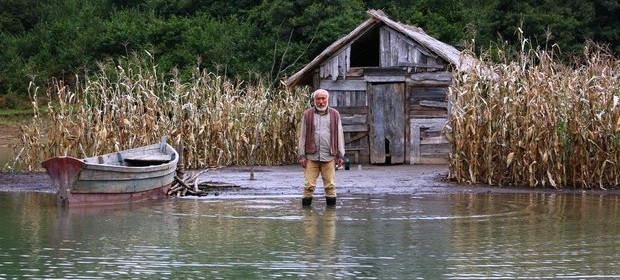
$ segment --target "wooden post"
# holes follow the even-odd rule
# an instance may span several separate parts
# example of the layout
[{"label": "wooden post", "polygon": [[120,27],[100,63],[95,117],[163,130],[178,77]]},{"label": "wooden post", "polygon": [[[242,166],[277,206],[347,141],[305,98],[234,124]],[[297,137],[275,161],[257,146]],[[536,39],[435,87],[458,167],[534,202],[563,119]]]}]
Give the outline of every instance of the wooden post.
[{"label": "wooden post", "polygon": [[179,159],[177,165],[177,170],[176,168],[177,174],[177,176],[182,179],[184,178],[184,145],[182,139],[177,147],[177,151],[179,155]]}]

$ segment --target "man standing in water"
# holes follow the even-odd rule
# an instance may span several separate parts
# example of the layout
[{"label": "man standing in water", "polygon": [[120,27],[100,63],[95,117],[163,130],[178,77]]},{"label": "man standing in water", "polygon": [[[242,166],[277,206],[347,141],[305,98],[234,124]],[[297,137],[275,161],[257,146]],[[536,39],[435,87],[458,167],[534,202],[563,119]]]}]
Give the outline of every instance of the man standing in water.
[{"label": "man standing in water", "polygon": [[326,202],[327,206],[335,206],[336,202],[336,197],[335,174],[336,167],[342,165],[345,152],[344,145],[344,135],[339,112],[333,108],[328,107],[329,93],[323,89],[317,89],[312,95],[315,106],[304,111],[302,118],[297,150],[301,166],[305,168],[304,181],[304,189],[302,201],[302,206],[307,206],[311,205],[313,195],[319,174],[322,176],[323,184],[325,192]]}]

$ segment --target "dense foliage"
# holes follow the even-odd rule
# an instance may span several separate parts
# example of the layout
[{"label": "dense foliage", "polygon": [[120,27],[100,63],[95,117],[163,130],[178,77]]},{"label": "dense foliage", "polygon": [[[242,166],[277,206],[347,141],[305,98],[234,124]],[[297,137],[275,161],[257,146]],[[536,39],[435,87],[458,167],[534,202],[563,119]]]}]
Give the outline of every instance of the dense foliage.
[{"label": "dense foliage", "polygon": [[352,0],[330,1],[288,0],[238,1],[91,0],[0,0],[0,106],[6,100],[14,100],[14,96],[26,96],[28,82],[34,79],[39,85],[55,76],[71,85],[73,74],[97,71],[96,62],[137,52],[147,52],[155,57],[161,73],[177,67],[182,77],[189,78],[193,70],[197,66],[222,75],[243,78],[258,72],[272,82],[297,70],[332,42],[349,32],[367,18],[365,11],[369,9],[382,9],[393,19],[421,27],[433,36],[461,48],[468,46],[475,40],[478,49],[487,48],[498,41],[519,44],[515,30],[520,27],[533,42],[541,46],[558,44],[566,57],[581,49],[586,39],[609,44],[617,54],[620,50],[620,4],[617,0],[570,1],[550,0],[533,1],[495,0],[475,1],[453,0],[440,1],[424,0]]}]

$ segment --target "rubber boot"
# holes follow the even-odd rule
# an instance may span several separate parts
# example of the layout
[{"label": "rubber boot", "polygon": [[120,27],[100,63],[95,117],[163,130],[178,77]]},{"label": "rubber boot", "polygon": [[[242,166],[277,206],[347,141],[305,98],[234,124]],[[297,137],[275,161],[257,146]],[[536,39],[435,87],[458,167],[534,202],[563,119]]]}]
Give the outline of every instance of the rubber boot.
[{"label": "rubber boot", "polygon": [[312,197],[308,198],[304,198],[306,197],[302,198],[302,206],[310,206],[312,202]]},{"label": "rubber boot", "polygon": [[329,206],[335,206],[336,204],[336,197],[326,197],[326,205]]}]

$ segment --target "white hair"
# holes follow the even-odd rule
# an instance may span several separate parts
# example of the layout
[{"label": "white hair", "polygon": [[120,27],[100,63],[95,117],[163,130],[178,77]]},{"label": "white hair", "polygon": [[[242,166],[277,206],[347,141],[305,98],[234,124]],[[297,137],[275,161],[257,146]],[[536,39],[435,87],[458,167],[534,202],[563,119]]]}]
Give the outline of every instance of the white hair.
[{"label": "white hair", "polygon": [[312,93],[312,99],[314,99],[317,94],[320,93],[324,93],[329,100],[329,92],[327,90],[323,89],[318,89],[316,90]]}]

